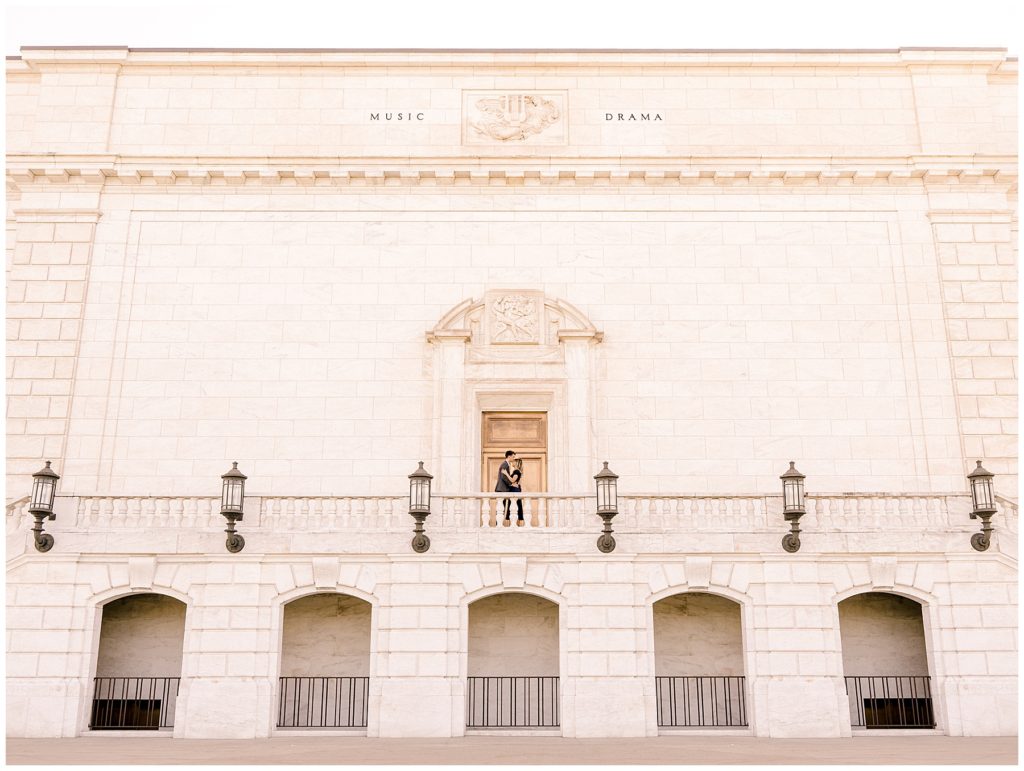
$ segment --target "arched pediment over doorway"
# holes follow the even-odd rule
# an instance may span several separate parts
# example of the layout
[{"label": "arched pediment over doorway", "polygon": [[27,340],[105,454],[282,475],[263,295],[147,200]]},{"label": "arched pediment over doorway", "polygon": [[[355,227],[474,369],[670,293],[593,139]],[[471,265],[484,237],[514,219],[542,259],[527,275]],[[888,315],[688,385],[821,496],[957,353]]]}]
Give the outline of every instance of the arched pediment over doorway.
[{"label": "arched pediment over doorway", "polygon": [[471,493],[486,488],[481,469],[488,461],[482,458],[481,429],[484,413],[546,413],[547,434],[545,475],[548,492],[588,491],[593,473],[594,376],[598,346],[604,336],[583,312],[569,303],[533,289],[490,289],[481,298],[465,299],[446,313],[425,336],[432,349],[433,403],[432,449],[437,490],[447,493]]},{"label": "arched pediment over doorway", "polygon": [[601,342],[603,335],[582,311],[564,300],[548,297],[541,291],[525,289],[495,289],[487,291],[481,299],[468,299],[449,310],[427,334],[428,342],[435,343],[447,340],[457,340],[469,345],[469,359],[477,361],[558,361],[564,356],[559,344],[569,341]]}]

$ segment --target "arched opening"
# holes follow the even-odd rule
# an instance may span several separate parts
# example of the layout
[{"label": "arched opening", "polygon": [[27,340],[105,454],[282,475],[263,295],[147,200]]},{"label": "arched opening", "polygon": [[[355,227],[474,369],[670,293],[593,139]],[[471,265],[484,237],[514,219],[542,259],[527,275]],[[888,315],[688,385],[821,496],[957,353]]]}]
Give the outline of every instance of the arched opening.
[{"label": "arched opening", "polygon": [[705,593],[691,592],[670,596],[653,604],[657,715],[659,727],[724,728],[747,726],[744,654],[740,604],[723,597]]},{"label": "arched opening", "polygon": [[522,593],[502,593],[474,601],[468,608],[467,728],[555,728],[560,726],[559,675],[560,648],[559,641],[559,606],[544,598]]},{"label": "arched opening", "polygon": [[89,726],[91,730],[168,730],[173,728],[181,674],[186,605],[177,599],[159,594],[148,593],[129,595],[103,605],[96,672]]},{"label": "arched opening", "polygon": [[869,591],[841,601],[838,606],[845,683],[850,704],[851,726],[856,729],[933,728],[935,724],[921,604],[900,595]]},{"label": "arched opening", "polygon": [[366,728],[368,714],[372,605],[362,599],[338,593],[317,593],[284,604],[277,728],[325,729]]}]

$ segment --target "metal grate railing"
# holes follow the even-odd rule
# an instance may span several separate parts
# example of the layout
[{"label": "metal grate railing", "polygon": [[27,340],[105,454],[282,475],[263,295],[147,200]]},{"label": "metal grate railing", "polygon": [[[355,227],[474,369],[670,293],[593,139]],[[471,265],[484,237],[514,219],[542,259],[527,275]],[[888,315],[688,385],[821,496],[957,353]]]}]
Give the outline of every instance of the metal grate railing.
[{"label": "metal grate railing", "polygon": [[744,727],[748,726],[745,705],[745,676],[659,676],[655,678],[656,684],[657,718],[659,727]]},{"label": "metal grate railing", "polygon": [[554,728],[559,726],[559,678],[555,676],[475,676],[468,677],[466,726],[470,728]]},{"label": "metal grate railing", "polygon": [[930,676],[846,676],[845,682],[850,704],[851,726],[855,728],[935,728],[932,697],[930,689]]},{"label": "metal grate railing", "polygon": [[156,730],[173,728],[176,703],[181,677],[95,677],[94,682],[94,693],[89,728],[93,730]]},{"label": "metal grate railing", "polygon": [[281,677],[277,728],[360,728],[367,727],[369,686],[369,677]]}]

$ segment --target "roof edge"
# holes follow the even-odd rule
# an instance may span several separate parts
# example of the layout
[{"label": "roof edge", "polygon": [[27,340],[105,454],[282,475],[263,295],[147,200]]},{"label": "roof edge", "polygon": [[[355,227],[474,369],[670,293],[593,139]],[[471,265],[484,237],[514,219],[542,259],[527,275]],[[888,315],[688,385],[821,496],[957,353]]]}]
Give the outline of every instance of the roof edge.
[{"label": "roof edge", "polygon": [[88,50],[169,53],[175,52],[220,53],[497,53],[603,53],[624,54],[677,53],[681,54],[748,53],[820,54],[825,53],[899,53],[903,51],[970,52],[1008,52],[1008,48],[995,46],[915,46],[892,48],[625,48],[405,48],[378,48],[262,47],[135,47],[119,45],[27,45],[19,47],[21,51],[53,50],[58,51],[84,51]]}]

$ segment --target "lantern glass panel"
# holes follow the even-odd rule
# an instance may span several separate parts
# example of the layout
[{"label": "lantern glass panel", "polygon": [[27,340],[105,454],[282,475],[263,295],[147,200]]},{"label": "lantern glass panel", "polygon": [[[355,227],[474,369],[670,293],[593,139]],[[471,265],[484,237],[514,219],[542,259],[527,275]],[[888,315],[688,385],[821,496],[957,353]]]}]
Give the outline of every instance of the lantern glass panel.
[{"label": "lantern glass panel", "polygon": [[222,510],[229,511],[236,511],[241,512],[243,507],[244,491],[244,480],[234,478],[224,479],[222,498]]},{"label": "lantern glass panel", "polygon": [[617,506],[617,495],[615,479],[599,479],[597,482],[597,501],[598,511],[615,511]]},{"label": "lantern glass panel", "polygon": [[38,509],[52,510],[53,501],[55,494],[55,480],[51,477],[36,477],[33,481],[33,489],[31,503],[31,508]]},{"label": "lantern glass panel", "polygon": [[429,511],[430,487],[430,480],[422,477],[416,477],[411,480],[410,485],[410,510],[417,511]]},{"label": "lantern glass panel", "polygon": [[980,477],[972,480],[972,491],[975,510],[982,511],[991,510],[995,508],[994,501],[993,485],[992,478]]},{"label": "lantern glass panel", "polygon": [[784,499],[786,511],[803,510],[804,506],[804,495],[803,480],[799,479],[786,479],[784,482]]}]

